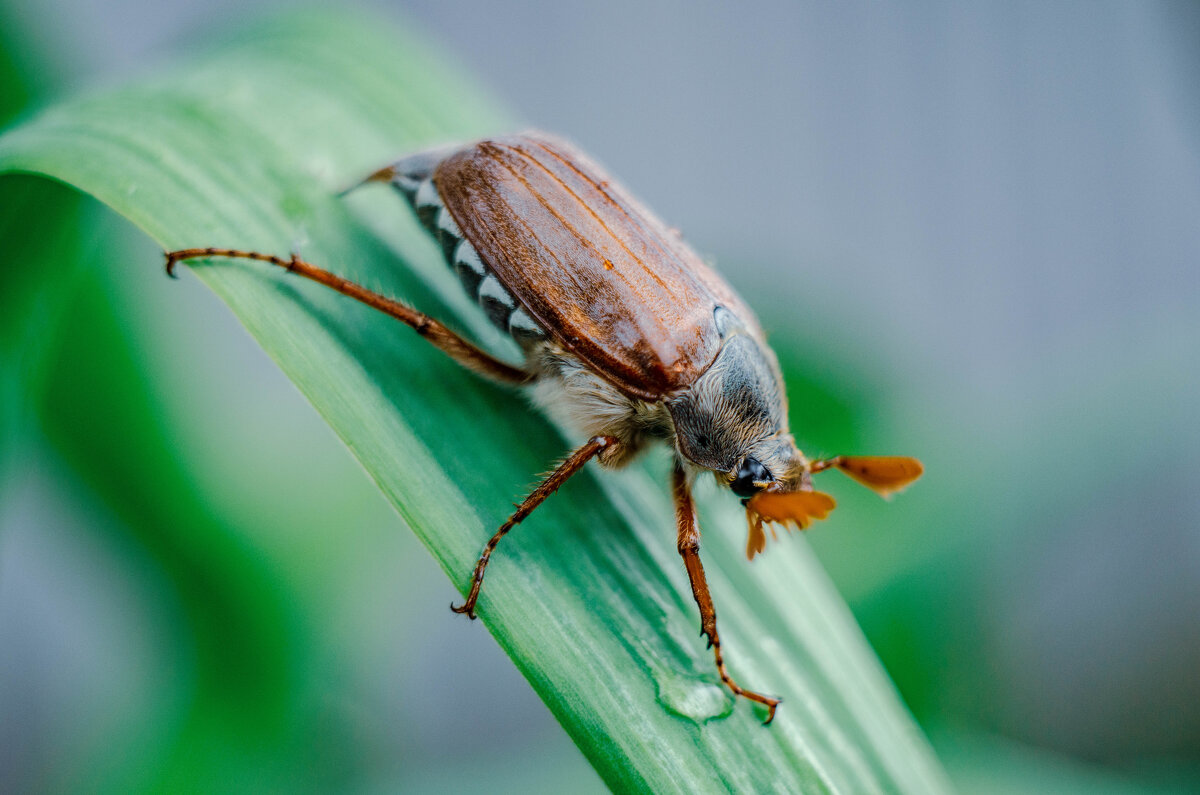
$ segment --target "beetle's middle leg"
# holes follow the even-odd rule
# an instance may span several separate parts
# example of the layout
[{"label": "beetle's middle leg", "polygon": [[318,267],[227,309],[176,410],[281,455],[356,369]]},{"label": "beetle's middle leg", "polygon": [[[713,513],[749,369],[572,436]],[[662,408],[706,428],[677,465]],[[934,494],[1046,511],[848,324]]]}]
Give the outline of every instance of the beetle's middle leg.
[{"label": "beetle's middle leg", "polygon": [[496,381],[515,384],[524,383],[530,379],[530,373],[495,358],[433,318],[402,303],[369,290],[356,283],[304,261],[293,254],[290,259],[243,250],[214,248],[197,248],[166,252],[166,268],[168,275],[174,276],[174,267],[181,261],[206,257],[221,257],[253,260],[273,264],[338,291],[386,314],[413,328],[416,332],[461,364]]},{"label": "beetle's middle leg", "polygon": [[700,533],[693,500],[684,470],[677,460],[672,475],[673,494],[675,502],[678,533],[677,538],[678,551],[683,558],[690,582],[694,598],[699,608],[701,617],[701,634],[707,636],[709,647],[713,649],[718,673],[721,680],[735,694],[764,705],[768,711],[764,724],[769,724],[773,720],[776,710],[782,699],[769,697],[746,689],[737,684],[729,675],[724,664],[716,623],[715,610],[699,555],[699,545]]},{"label": "beetle's middle leg", "polygon": [[603,451],[620,443],[617,438],[610,436],[597,436],[575,451],[531,492],[487,543],[474,569],[471,588],[465,602],[458,606],[450,605],[454,612],[467,615],[472,619],[476,618],[474,611],[490,556],[502,538],[533,511],[591,459]]}]

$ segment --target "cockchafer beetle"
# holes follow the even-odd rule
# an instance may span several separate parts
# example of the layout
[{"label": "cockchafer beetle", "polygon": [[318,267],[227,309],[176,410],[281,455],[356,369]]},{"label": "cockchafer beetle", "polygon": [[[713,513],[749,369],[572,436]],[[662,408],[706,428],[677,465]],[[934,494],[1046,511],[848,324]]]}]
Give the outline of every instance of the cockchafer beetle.
[{"label": "cockchafer beetle", "polygon": [[734,290],[675,234],[579,151],[562,140],[534,132],[419,153],[399,160],[362,181],[391,183],[408,200],[423,226],[440,242],[448,263],[491,321],[518,343],[525,357],[521,366],[502,362],[433,318],[299,259],[221,248],[187,249],[166,253],[168,274],[178,262],[201,257],[247,258],[274,264],[330,287],[402,321],[460,363],[496,381],[531,387],[534,402],[589,438],[536,487],[487,542],[476,565],[466,600],[452,610],[472,617],[488,563],[500,540],[593,457],[604,467],[622,467],[650,443],[660,439],[673,449],[672,489],[677,517],[677,542],[720,679],[733,693],[766,706],[769,724],[781,700],[745,689],[731,678],[724,663],[713,604],[699,555],[700,533],[690,488],[696,476],[706,470],[742,500],[749,524],[748,559],[765,548],[764,522],[804,528],[836,506],[831,496],[813,490],[811,474],[836,467],[886,497],[921,475],[922,465],[914,458],[840,456],[810,462],[798,448],[788,430],[784,386],[778,364],[756,317]]}]

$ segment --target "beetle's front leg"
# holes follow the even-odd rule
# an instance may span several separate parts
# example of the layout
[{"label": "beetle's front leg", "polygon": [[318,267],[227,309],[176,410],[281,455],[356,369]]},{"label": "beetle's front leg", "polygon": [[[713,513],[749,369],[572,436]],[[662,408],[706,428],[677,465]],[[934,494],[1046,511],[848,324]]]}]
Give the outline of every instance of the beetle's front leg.
[{"label": "beetle's front leg", "polygon": [[475,567],[470,591],[464,603],[458,606],[450,605],[455,613],[465,614],[472,619],[476,618],[474,610],[491,555],[503,537],[532,512],[592,458],[620,442],[613,436],[596,436],[574,452],[564,461],[519,505],[516,511],[496,532],[487,543]]},{"label": "beetle's front leg", "polygon": [[699,608],[701,617],[701,634],[707,636],[709,648],[713,649],[717,668],[720,679],[735,694],[764,705],[769,710],[764,724],[769,724],[773,720],[776,710],[782,699],[769,697],[746,689],[737,684],[729,675],[724,664],[716,623],[715,610],[699,555],[700,533],[694,505],[686,475],[680,462],[676,461],[672,477],[673,494],[675,503],[677,523],[677,548],[684,561],[694,598]]}]

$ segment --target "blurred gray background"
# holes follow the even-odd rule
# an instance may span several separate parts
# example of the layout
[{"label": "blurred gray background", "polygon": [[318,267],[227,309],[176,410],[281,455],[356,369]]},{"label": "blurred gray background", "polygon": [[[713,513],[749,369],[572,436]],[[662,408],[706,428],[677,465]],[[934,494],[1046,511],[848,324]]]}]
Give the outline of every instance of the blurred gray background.
[{"label": "blurred gray background", "polygon": [[[886,443],[921,456],[954,499],[888,506],[921,518],[910,530],[846,526],[811,538],[960,784],[979,791],[1000,779],[981,771],[1005,764],[1114,788],[1184,789],[1200,781],[1200,429],[1196,398],[1200,372],[1200,6],[1193,3],[1056,2],[875,4],[751,3],[379,3],[372,7],[422,28],[530,124],[577,140],[722,269],[773,329],[802,329],[803,362],[852,362],[861,388],[893,430]],[[224,329],[199,362],[156,364],[177,378],[251,383],[239,412],[187,403],[200,440],[206,424],[239,423],[317,459],[328,448],[330,473],[348,484],[326,516],[357,537],[345,563],[362,587],[339,593],[331,620],[344,620],[367,593],[388,596],[344,636],[366,663],[343,707],[371,724],[368,706],[382,698],[402,729],[368,726],[384,771],[377,788],[437,791],[455,786],[600,788],[599,782],[484,631],[448,615],[453,591],[412,538],[396,537],[388,511],[319,421],[209,294],[194,285],[154,288],[141,311],[149,324]],[[115,704],[87,702],[91,688],[57,650],[62,643],[114,656],[107,676],[119,681],[131,664],[152,671],[153,649],[140,648],[119,586],[109,604],[95,604],[62,582],[123,576],[80,547],[78,522],[52,486],[55,474],[32,467],[0,510],[0,702],[41,698],[44,722],[54,724],[56,699],[102,717],[135,712],[138,694],[131,683]],[[46,82],[65,92],[117,81],[245,15],[244,2],[44,0],[7,11],[22,45],[65,54]],[[44,614],[56,625],[127,621],[126,629],[48,635],[29,616]],[[467,729],[440,710],[450,692],[477,705]],[[532,754],[545,764],[505,767],[493,761]],[[407,653],[404,639],[417,631],[426,641],[420,658]],[[464,763],[448,745],[457,740],[482,750]],[[132,648],[111,649],[100,634],[126,637]],[[438,759],[458,765],[450,783]]]}]

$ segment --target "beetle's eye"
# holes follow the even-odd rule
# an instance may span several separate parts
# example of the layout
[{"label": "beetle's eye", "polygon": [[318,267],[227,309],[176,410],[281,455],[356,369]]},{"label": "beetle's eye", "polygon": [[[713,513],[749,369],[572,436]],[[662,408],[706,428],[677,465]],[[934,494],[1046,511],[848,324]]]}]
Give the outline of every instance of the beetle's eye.
[{"label": "beetle's eye", "polygon": [[772,479],[767,469],[756,459],[752,457],[747,457],[740,467],[736,478],[731,485],[731,489],[739,496],[747,498],[756,495],[763,487],[755,484],[766,482]]}]

